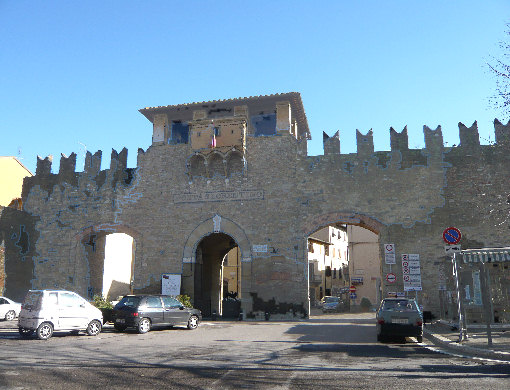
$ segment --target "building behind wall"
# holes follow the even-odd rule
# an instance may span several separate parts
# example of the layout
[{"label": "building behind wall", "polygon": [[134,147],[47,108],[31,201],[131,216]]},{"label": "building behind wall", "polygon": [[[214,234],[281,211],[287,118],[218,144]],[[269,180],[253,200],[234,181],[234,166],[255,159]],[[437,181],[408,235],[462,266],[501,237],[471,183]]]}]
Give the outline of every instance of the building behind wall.
[{"label": "building behind wall", "polygon": [[16,208],[21,209],[21,205],[17,201],[21,199],[23,182],[23,178],[34,176],[17,158],[10,156],[0,156],[0,206],[6,207],[12,204],[16,204]]},{"label": "building behind wall", "polygon": [[309,273],[310,297],[312,304],[317,302],[324,296],[338,296],[347,287],[349,282],[348,271],[348,239],[346,227],[336,227],[328,226],[310,235],[308,239],[308,253]]},{"label": "building behind wall", "polygon": [[361,228],[357,226],[349,225],[347,228],[347,234],[349,238],[349,266],[350,284],[356,288],[356,298],[351,300],[351,306],[359,306],[363,298],[367,298],[373,306],[377,306],[381,298],[381,264],[379,252],[379,240],[378,235],[366,229]]},{"label": "building behind wall", "polygon": [[[34,176],[17,158],[10,156],[0,156],[0,217],[2,214],[2,209],[6,207],[11,208],[6,210],[6,214],[13,213],[12,209],[21,210],[22,208],[22,201],[21,199],[23,180],[26,177]],[[4,288],[6,275],[5,272],[5,243],[0,234],[0,295],[2,295]]]}]

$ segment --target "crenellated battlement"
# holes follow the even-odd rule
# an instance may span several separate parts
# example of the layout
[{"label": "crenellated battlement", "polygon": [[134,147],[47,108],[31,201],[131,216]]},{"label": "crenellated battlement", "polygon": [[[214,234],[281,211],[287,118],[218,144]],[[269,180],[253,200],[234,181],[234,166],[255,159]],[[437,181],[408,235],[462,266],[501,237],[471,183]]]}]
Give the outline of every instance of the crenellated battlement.
[{"label": "crenellated battlement", "polygon": [[125,147],[119,152],[112,148],[110,164],[110,168],[105,170],[101,170],[102,156],[102,151],[99,150],[93,154],[87,150],[83,169],[80,173],[76,171],[76,162],[77,156],[75,152],[68,156],[61,154],[59,170],[58,173],[51,173],[53,157],[49,156],[45,158],[38,156],[36,172],[35,176],[26,179],[23,189],[23,197],[27,197],[32,187],[39,185],[41,189],[47,192],[48,196],[53,192],[55,185],[67,185],[73,187],[85,187],[89,188],[90,184],[98,190],[103,187],[105,183],[109,183],[111,188],[115,189],[120,184],[125,187],[131,185],[133,178],[134,170],[127,168],[127,158],[128,152]]},{"label": "crenellated battlement", "polygon": [[[469,128],[461,122],[458,123],[459,131],[460,144],[454,148],[467,153],[471,153],[478,148],[488,146],[480,144],[477,120]],[[423,129],[425,144],[423,151],[426,155],[430,155],[441,153],[444,149],[442,130],[440,125],[433,129],[425,125]],[[367,134],[363,134],[358,130],[356,130],[357,151],[356,154],[358,158],[365,158],[385,151],[374,152],[373,131],[369,130]],[[408,141],[408,130],[406,125],[400,133],[390,126],[390,143],[391,151],[399,151],[401,152],[410,151]],[[506,125],[495,119],[494,121],[496,146],[504,146],[510,144],[510,120]],[[323,137],[324,155],[340,154],[340,138],[338,130],[332,138],[325,132],[323,132]],[[416,151],[422,151],[422,149],[413,149]]]},{"label": "crenellated battlement", "polygon": [[399,133],[392,127],[390,127],[390,146],[392,151],[396,150],[400,150],[402,151],[407,150],[409,149],[408,144],[408,137],[407,126],[405,126],[403,130]]}]

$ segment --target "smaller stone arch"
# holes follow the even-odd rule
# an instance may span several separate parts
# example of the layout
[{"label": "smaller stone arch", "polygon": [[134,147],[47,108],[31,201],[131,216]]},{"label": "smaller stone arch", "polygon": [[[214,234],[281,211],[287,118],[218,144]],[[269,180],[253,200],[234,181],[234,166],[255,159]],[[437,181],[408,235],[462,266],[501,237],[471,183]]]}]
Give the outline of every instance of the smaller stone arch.
[{"label": "smaller stone arch", "polygon": [[230,177],[235,174],[243,175],[245,170],[245,160],[242,154],[238,150],[233,150],[227,154],[226,158],[227,164],[227,177]]},{"label": "smaller stone arch", "polygon": [[196,177],[206,177],[206,161],[204,156],[200,154],[194,154],[189,160],[187,166],[188,164],[188,171],[191,177],[191,178]]},{"label": "smaller stone arch", "polygon": [[372,231],[373,233],[380,234],[384,226],[381,222],[369,216],[358,213],[334,212],[323,214],[307,218],[302,228],[302,231],[306,237],[319,229],[323,227],[338,223],[356,225]]},{"label": "smaller stone arch", "polygon": [[185,243],[183,253],[183,263],[194,263],[197,246],[204,237],[214,233],[224,233],[232,237],[236,242],[241,252],[242,262],[249,262],[252,260],[252,256],[250,243],[246,234],[242,228],[234,222],[217,214],[216,215],[200,223],[191,233]]},{"label": "smaller stone arch", "polygon": [[98,239],[104,239],[107,235],[115,233],[125,233],[133,238],[133,256],[131,266],[131,286],[134,286],[137,263],[137,259],[143,258],[143,247],[142,243],[143,239],[142,234],[135,229],[125,224],[109,223],[102,223],[104,224],[90,225],[79,230],[73,235],[72,259],[74,260],[70,274],[70,280],[71,286],[67,287],[85,296],[89,294],[89,289],[91,280],[100,277],[98,272],[101,271],[89,263],[86,246],[94,246]]},{"label": "smaller stone arch", "polygon": [[211,179],[212,178],[216,176],[220,176],[225,177],[225,161],[224,157],[221,153],[217,152],[214,152],[209,155],[208,160],[208,175]]}]

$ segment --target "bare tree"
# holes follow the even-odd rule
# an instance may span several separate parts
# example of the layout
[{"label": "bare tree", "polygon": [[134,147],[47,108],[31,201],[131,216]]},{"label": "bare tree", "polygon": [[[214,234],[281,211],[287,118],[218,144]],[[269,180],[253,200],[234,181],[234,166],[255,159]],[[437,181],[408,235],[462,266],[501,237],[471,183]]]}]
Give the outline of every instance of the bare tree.
[{"label": "bare tree", "polygon": [[[492,73],[496,76],[496,93],[490,99],[491,105],[500,110],[504,116],[510,116],[510,43],[502,41],[498,44],[502,51],[501,57],[499,58],[492,56],[490,61],[487,64]],[[507,24],[506,34],[510,39],[510,23]]]}]

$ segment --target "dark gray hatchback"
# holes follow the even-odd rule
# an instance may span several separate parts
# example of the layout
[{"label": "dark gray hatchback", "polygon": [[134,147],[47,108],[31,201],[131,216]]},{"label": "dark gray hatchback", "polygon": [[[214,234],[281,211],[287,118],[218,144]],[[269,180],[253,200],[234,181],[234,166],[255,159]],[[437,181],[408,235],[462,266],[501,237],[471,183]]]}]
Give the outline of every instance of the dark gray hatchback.
[{"label": "dark gray hatchback", "polygon": [[415,300],[408,298],[386,298],[381,303],[376,315],[377,323],[377,337],[378,341],[382,341],[389,337],[416,337],[417,341],[421,343],[423,334],[423,316]]},{"label": "dark gray hatchback", "polygon": [[180,325],[187,326],[188,329],[196,329],[202,319],[200,310],[186,307],[173,297],[165,295],[126,295],[115,305],[112,314],[115,329],[119,331],[123,331],[129,327],[134,328],[140,333],[146,333],[154,326],[169,326]]}]

